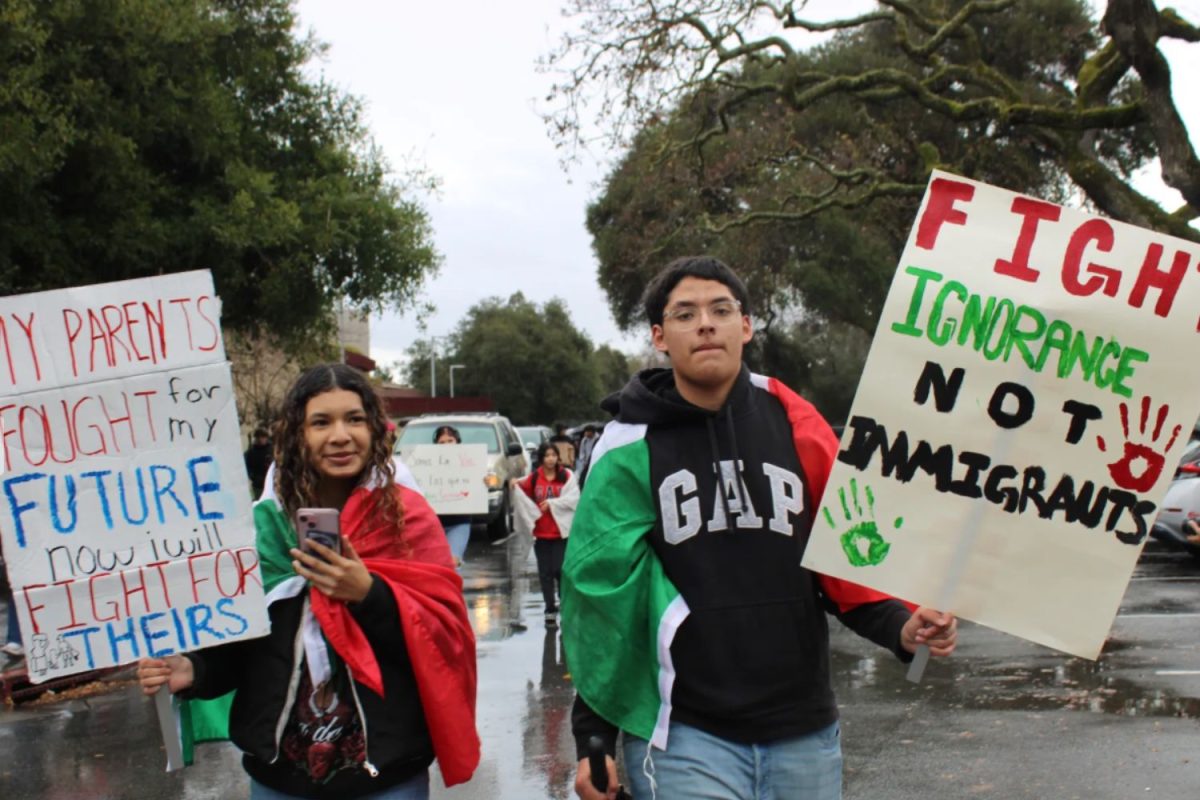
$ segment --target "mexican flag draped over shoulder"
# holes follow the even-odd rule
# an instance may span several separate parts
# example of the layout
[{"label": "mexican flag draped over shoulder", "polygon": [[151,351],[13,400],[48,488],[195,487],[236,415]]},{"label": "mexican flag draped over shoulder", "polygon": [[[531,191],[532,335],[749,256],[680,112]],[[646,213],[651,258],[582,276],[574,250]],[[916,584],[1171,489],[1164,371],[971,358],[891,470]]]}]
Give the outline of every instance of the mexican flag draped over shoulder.
[{"label": "mexican flag draped over shoulder", "polygon": [[[647,426],[610,421],[594,451],[586,488],[578,506],[563,567],[562,615],[564,647],[569,664],[588,664],[588,669],[571,671],[580,695],[599,716],[661,749],[666,747],[675,669],[670,650],[674,635],[690,613],[686,601],[667,577],[647,538],[656,523],[656,512],[650,477],[650,455],[646,440]],[[809,508],[817,508],[838,447],[832,431],[813,406],[775,379],[754,374],[751,381],[781,402],[793,429],[794,443],[810,487]],[[821,587],[843,611],[888,596],[846,581],[820,576]]]},{"label": "mexican flag draped over shoulder", "polygon": [[[404,515],[402,532],[373,522],[370,512],[374,504],[373,493],[387,489],[369,486],[356,489],[341,513],[341,528],[372,575],[388,584],[396,600],[423,707],[442,776],[447,786],[468,781],[479,761],[480,746],[475,724],[476,676],[475,642],[463,599],[461,578],[453,567],[443,531],[432,509],[418,490],[398,484],[390,488],[399,493]],[[268,604],[306,590],[306,582],[292,570],[290,549],[297,546],[296,532],[270,493],[254,506],[258,554]],[[378,662],[366,637],[345,605],[309,588],[310,606],[332,651],[348,666],[354,679],[381,696],[384,691]],[[182,703],[181,718],[186,763],[192,763],[192,743],[228,738],[228,719],[233,693],[212,701]]]}]

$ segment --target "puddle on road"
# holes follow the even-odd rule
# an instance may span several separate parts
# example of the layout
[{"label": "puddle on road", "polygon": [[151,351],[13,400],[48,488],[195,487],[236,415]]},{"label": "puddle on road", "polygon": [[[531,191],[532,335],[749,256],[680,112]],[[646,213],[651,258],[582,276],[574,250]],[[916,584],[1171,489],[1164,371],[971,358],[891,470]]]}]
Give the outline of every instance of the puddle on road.
[{"label": "puddle on road", "polygon": [[[911,684],[889,655],[862,657],[834,651],[832,661],[836,693],[843,701],[855,696],[859,703],[877,696],[894,699],[897,694],[921,692],[922,702],[953,709],[982,710],[1021,710],[1034,711],[1069,710],[1116,715],[1200,719],[1200,698],[1183,696],[1152,686],[1147,686],[1110,674],[1112,667],[1102,659],[1096,662],[1075,658],[1043,658],[1028,662],[971,663],[969,675],[964,664],[955,665],[959,672],[952,678],[925,682],[919,686]],[[1106,646],[1106,655],[1123,648]]]}]

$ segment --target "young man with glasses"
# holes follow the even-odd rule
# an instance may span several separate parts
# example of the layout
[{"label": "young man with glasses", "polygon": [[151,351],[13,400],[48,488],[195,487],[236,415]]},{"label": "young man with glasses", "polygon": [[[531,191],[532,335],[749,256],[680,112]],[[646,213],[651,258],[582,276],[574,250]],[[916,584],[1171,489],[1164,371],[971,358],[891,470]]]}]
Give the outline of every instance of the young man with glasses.
[{"label": "young man with glasses", "polygon": [[[871,590],[809,572],[799,565],[837,445],[832,429],[812,406],[777,381],[750,373],[742,362],[743,349],[753,336],[747,291],[733,271],[715,258],[695,257],[673,261],[650,283],[643,298],[654,347],[670,357],[671,368],[644,370],[604,406],[615,416],[593,451],[589,480],[578,508],[564,563],[561,607],[567,660],[578,692],[572,719],[580,760],[575,789],[584,800],[616,797],[615,746],[618,731],[623,731],[625,759],[635,798],[692,798],[834,800],[841,797],[841,753],[836,704],[830,682],[826,609],[850,628],[907,660],[921,643],[940,657],[955,649],[957,623],[952,615],[909,606]],[[610,789],[605,795],[593,788],[586,746],[593,735],[605,742]]]}]

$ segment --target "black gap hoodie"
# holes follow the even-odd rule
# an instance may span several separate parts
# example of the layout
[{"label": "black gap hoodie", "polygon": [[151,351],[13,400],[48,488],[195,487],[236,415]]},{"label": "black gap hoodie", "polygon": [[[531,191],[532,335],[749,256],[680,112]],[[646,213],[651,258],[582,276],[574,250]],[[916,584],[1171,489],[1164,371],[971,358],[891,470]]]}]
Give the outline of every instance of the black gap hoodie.
[{"label": "black gap hoodie", "polygon": [[[657,513],[649,541],[669,577],[688,603],[690,614],[676,634],[671,649],[676,675],[672,695],[672,719],[735,742],[760,743],[803,735],[828,726],[838,718],[830,680],[827,609],[855,631],[906,658],[899,644],[899,632],[910,612],[897,600],[868,603],[841,614],[823,595],[817,575],[800,566],[816,504],[795,448],[794,432],[780,401],[755,382],[744,365],[724,405],[716,413],[693,405],[679,394],[670,368],[639,372],[622,391],[601,404],[621,422],[647,425],[651,488]],[[600,734],[612,745],[616,732],[577,698],[572,721],[581,758],[589,735]],[[812,424],[828,425],[817,416]]]}]

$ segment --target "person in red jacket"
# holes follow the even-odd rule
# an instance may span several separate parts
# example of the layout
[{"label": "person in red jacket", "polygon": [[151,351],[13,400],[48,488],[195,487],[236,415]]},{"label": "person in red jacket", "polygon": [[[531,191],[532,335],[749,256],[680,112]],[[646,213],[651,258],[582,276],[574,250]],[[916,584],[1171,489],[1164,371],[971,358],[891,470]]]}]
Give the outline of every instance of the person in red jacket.
[{"label": "person in red jacket", "polygon": [[558,587],[567,540],[550,510],[549,500],[560,496],[572,475],[571,471],[560,463],[559,452],[553,442],[544,442],[538,447],[535,457],[536,468],[527,476],[519,481],[514,479],[512,483],[523,491],[539,508],[541,515],[535,522],[532,533],[535,539],[534,549],[538,567],[538,576],[545,604],[545,614],[548,619],[553,619],[557,612]]}]

